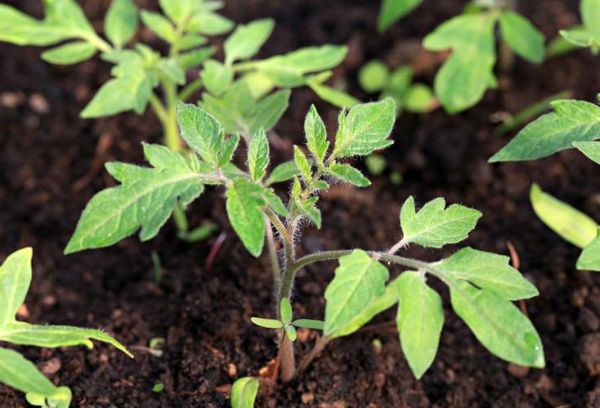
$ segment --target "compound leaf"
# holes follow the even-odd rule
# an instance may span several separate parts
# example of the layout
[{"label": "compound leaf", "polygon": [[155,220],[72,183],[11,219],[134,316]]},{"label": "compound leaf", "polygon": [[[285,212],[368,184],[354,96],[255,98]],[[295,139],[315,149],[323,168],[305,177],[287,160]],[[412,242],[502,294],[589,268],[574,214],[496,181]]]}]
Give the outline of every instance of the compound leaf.
[{"label": "compound leaf", "polygon": [[290,89],[285,89],[273,93],[265,97],[256,104],[256,107],[249,118],[248,125],[251,134],[260,130],[258,129],[263,129],[267,131],[271,130],[279,120],[288,107],[291,93]]}]

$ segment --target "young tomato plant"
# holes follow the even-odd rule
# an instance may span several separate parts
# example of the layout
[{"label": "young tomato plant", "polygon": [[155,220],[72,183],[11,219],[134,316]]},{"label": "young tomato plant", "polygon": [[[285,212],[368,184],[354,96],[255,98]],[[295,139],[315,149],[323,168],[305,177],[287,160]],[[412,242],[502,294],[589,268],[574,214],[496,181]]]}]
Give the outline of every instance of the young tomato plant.
[{"label": "young tomato plant", "polygon": [[[31,264],[33,251],[29,248],[24,248],[9,256],[0,267],[0,334],[0,341],[16,345],[35,346],[47,348],[53,348],[82,345],[92,349],[94,340],[110,344],[123,352],[128,356],[133,357],[124,346],[107,334],[99,330],[86,329],[68,326],[36,325],[16,320],[16,313],[24,301],[30,286],[32,275]],[[71,401],[71,390],[66,387],[57,387],[38,370],[36,366],[19,353],[13,350],[0,347],[0,382],[5,384],[26,394],[27,401],[32,405],[47,408],[68,408]]]},{"label": "young tomato plant", "polygon": [[483,96],[488,88],[497,88],[497,81],[493,71],[497,59],[495,29],[498,22],[502,41],[500,65],[506,68],[511,64],[512,51],[530,62],[538,64],[544,60],[544,37],[526,18],[511,9],[511,1],[489,0],[481,0],[466,9],[464,13],[445,22],[423,40],[423,44],[426,49],[432,51],[441,51],[452,50],[451,54],[436,75],[434,89],[442,105],[448,113],[453,114],[464,110],[476,104]]},{"label": "young tomato plant", "polygon": [[[552,103],[553,112],[542,116],[527,126],[507,145],[490,159],[490,162],[519,161],[540,159],[564,150],[574,148],[593,161],[600,164],[600,130],[600,107],[596,104],[575,100],[560,100]],[[536,213],[544,223],[566,240],[582,249],[577,265],[577,269],[600,271],[600,226],[588,216],[544,192],[536,185],[532,185],[530,197],[533,207]],[[565,39],[579,46],[588,47],[595,53],[598,47],[600,16],[600,0],[582,0],[581,5],[581,12],[584,23],[584,27],[561,32]],[[586,37],[590,41],[582,41]]]},{"label": "young tomato plant", "polygon": [[[111,245],[139,230],[142,240],[154,236],[177,201],[185,205],[200,196],[206,185],[221,186],[226,189],[226,210],[233,228],[248,251],[256,257],[261,256],[266,241],[275,280],[277,309],[274,318],[252,318],[254,324],[278,331],[281,380],[288,381],[303,371],[328,342],[353,333],[382,311],[398,304],[398,324],[403,350],[416,377],[421,377],[432,363],[436,353],[443,322],[440,296],[428,286],[427,279],[434,277],[449,286],[453,308],[487,349],[501,358],[526,366],[544,367],[544,358],[541,341],[534,327],[512,302],[537,295],[537,289],[508,264],[508,257],[467,248],[437,262],[428,262],[396,255],[410,243],[435,249],[465,240],[481,216],[478,211],[459,205],[447,206],[443,198],[432,200],[418,212],[412,197],[404,203],[400,215],[403,237],[387,251],[370,251],[358,249],[320,252],[298,256],[297,247],[306,220],[320,229],[322,218],[317,205],[320,192],[328,189],[331,182],[349,183],[358,187],[367,187],[371,183],[360,171],[346,162],[350,157],[368,155],[393,143],[388,138],[395,122],[396,108],[393,100],[388,98],[380,102],[361,104],[340,113],[337,132],[331,144],[324,123],[313,106],[305,118],[306,148],[294,146],[294,160],[277,166],[269,172],[269,143],[264,130],[259,130],[249,139],[244,170],[231,163],[240,137],[227,134],[217,119],[198,106],[179,104],[178,118],[182,136],[194,151],[190,154],[182,154],[157,145],[145,145],[144,149],[151,168],[109,162],[106,169],[122,184],[98,193],[85,209],[66,251],[71,252]],[[327,261],[339,261],[339,266],[325,293],[326,305],[324,320],[294,318],[290,301],[297,272],[308,265]],[[323,335],[297,367],[293,344],[297,327],[323,330]],[[237,402],[245,393],[254,399],[256,382],[245,379],[234,388]],[[273,190],[271,185],[291,179],[290,193],[286,203]],[[393,279],[387,265],[399,266],[401,274]],[[279,257],[274,235],[280,240],[283,248]]]}]

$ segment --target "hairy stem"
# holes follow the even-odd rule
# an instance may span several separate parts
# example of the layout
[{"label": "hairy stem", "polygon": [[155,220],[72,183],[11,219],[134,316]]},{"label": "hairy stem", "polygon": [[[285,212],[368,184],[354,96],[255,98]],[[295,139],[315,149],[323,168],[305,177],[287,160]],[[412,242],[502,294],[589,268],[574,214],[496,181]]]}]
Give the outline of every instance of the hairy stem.
[{"label": "hairy stem", "polygon": [[267,243],[269,255],[273,276],[274,286],[277,294],[279,292],[281,284],[281,268],[279,262],[275,241],[272,228],[273,228],[271,221],[267,217],[265,221],[266,225],[266,231]]}]

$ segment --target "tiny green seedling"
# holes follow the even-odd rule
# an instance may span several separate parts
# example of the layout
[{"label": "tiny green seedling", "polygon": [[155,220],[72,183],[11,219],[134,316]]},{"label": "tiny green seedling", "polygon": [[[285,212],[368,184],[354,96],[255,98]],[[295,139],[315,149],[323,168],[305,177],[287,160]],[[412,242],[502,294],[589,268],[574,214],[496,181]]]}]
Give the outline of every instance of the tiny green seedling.
[{"label": "tiny green seedling", "polygon": [[[323,220],[318,206],[319,194],[335,182],[367,187],[371,183],[359,170],[346,162],[350,157],[365,157],[392,144],[389,139],[396,117],[396,107],[392,98],[378,102],[361,104],[340,113],[335,137],[330,141],[323,121],[313,105],[304,122],[306,146],[294,146],[294,159],[269,170],[269,142],[264,130],[256,131],[247,143],[245,166],[241,167],[231,161],[241,139],[235,134],[228,134],[223,125],[200,106],[180,104],[178,108],[178,118],[182,136],[194,151],[184,155],[156,145],[143,146],[151,168],[111,162],[106,169],[122,184],[98,193],[88,204],[66,249],[68,253],[111,245],[139,230],[141,239],[148,239],[156,234],[177,201],[184,207],[199,196],[207,186],[225,187],[226,209],[231,225],[248,251],[255,257],[261,256],[266,245],[271,262],[278,305],[274,318],[252,318],[253,324],[277,331],[279,338],[279,363],[281,380],[288,381],[306,369],[328,342],[355,332],[378,314],[396,305],[398,309],[397,322],[403,351],[415,376],[419,379],[431,365],[436,354],[444,319],[440,297],[426,282],[431,278],[439,279],[450,288],[452,307],[489,351],[503,359],[526,366],[544,367],[544,356],[541,341],[533,325],[512,302],[537,296],[537,289],[508,263],[508,257],[464,247],[450,257],[432,263],[399,256],[398,252],[410,244],[438,248],[463,241],[474,228],[481,215],[478,211],[456,204],[448,206],[442,197],[431,201],[418,211],[413,197],[406,200],[400,213],[403,238],[386,251],[340,250],[311,253],[298,258],[297,249],[303,227],[309,223],[320,229]],[[297,272],[309,264],[339,261],[335,276],[325,291],[326,306],[324,320],[294,318],[290,301]],[[294,349],[297,326],[322,331],[323,335],[297,367]],[[255,399],[258,382],[248,377],[232,389],[233,406],[242,406],[238,396],[248,394]],[[271,185],[291,179],[290,193],[285,203]],[[392,276],[389,265],[399,266],[399,276]],[[275,235],[282,242],[283,251],[278,255]]]},{"label": "tiny green seedling", "polygon": [[[18,321],[15,317],[19,308],[23,304],[31,283],[32,273],[31,267],[32,255],[32,248],[24,248],[9,256],[0,267],[0,328],[0,342],[4,342],[17,345],[34,346],[48,348],[53,348],[82,345],[92,349],[94,340],[110,344],[129,356],[133,357],[123,345],[102,331],[68,326],[36,325]],[[0,347],[0,382],[26,394],[27,401],[32,405],[47,408],[66,408],[70,406],[72,396],[69,388],[56,386],[39,371],[36,366],[19,353],[13,350]]]},{"label": "tiny green seedling", "polygon": [[495,28],[498,23],[503,44],[500,64],[507,67],[512,57],[511,51],[530,62],[538,64],[544,60],[544,37],[527,19],[510,8],[509,2],[492,0],[490,1],[480,1],[474,6],[468,7],[462,15],[453,18],[444,23],[424,39],[423,44],[427,50],[438,52],[452,50],[451,54],[436,75],[434,88],[441,104],[449,114],[454,114],[469,108],[481,100],[488,88],[497,88],[497,81],[494,72],[497,58]]}]

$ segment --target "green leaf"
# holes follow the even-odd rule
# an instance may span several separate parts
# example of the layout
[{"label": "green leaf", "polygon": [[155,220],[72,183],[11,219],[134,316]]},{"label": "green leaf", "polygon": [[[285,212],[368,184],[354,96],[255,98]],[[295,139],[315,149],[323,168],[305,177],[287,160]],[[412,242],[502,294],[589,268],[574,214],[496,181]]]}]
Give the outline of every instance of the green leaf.
[{"label": "green leaf", "polygon": [[494,292],[485,289],[480,290],[465,282],[455,282],[450,286],[451,303],[454,310],[457,314],[469,327],[481,344],[493,354],[505,360],[521,365],[539,368],[544,368],[545,362],[543,348],[539,335],[530,321],[520,311],[517,307]]},{"label": "green leaf", "polygon": [[261,129],[268,131],[274,127],[288,107],[291,93],[290,89],[285,89],[273,93],[260,100],[256,106],[256,109],[252,112],[247,121],[251,134],[260,130]]},{"label": "green leaf", "polygon": [[573,145],[586,156],[591,160],[599,164],[600,164],[600,142],[574,142]]},{"label": "green leaf", "polygon": [[166,15],[175,23],[180,24],[184,24],[185,22],[193,13],[198,7],[197,2],[192,1],[188,0],[159,0],[160,6],[165,15]]},{"label": "green leaf", "polygon": [[265,188],[263,192],[264,198],[267,200],[269,207],[279,215],[285,218],[288,214],[288,211],[285,205],[281,199],[275,193],[272,188]]},{"label": "green leaf", "polygon": [[426,49],[432,51],[443,51],[452,48],[452,53],[437,73],[434,86],[441,103],[449,114],[457,113],[472,106],[482,98],[486,90],[490,85],[490,78],[493,78],[493,68],[496,60],[494,30],[495,18],[485,13],[474,15],[462,15],[455,17],[444,23],[425,38],[423,44]]},{"label": "green leaf", "polygon": [[386,64],[379,60],[371,60],[361,67],[358,76],[359,83],[362,89],[369,93],[374,93],[383,90],[386,86],[389,80],[390,72]]},{"label": "green leaf", "polygon": [[289,299],[285,297],[281,299],[280,306],[280,311],[281,321],[286,324],[289,324],[292,320],[293,316],[293,312],[291,303],[290,303]]},{"label": "green leaf", "polygon": [[569,242],[581,248],[588,246],[596,237],[599,226],[593,219],[571,206],[542,191],[539,185],[533,184],[530,191],[530,199],[534,210],[538,217],[551,229],[564,239]]},{"label": "green leaf", "polygon": [[234,229],[246,248],[253,256],[258,257],[262,252],[264,243],[265,227],[264,215],[262,208],[266,203],[262,195],[263,191],[261,187],[245,179],[241,178],[234,181],[232,185],[228,187],[227,194],[226,208],[229,219]]},{"label": "green leaf", "polygon": [[252,317],[251,320],[252,323],[260,327],[270,329],[279,329],[283,328],[283,324],[281,321],[273,319],[260,318],[256,317]]},{"label": "green leaf", "polygon": [[425,247],[440,248],[447,244],[454,244],[463,241],[474,228],[482,215],[479,211],[457,204],[453,204],[446,208],[446,204],[444,198],[437,198],[427,203],[417,213],[414,199],[411,195],[403,205],[400,214],[400,221],[404,236],[402,240],[406,243],[415,243]]},{"label": "green leaf", "polygon": [[396,116],[396,110],[394,101],[390,97],[380,102],[367,103],[358,105],[352,108],[340,125],[336,137],[335,146],[332,156],[337,157],[348,157],[358,155],[368,155],[374,151],[390,146],[394,142],[388,139],[393,128]]},{"label": "green leaf", "polygon": [[444,320],[444,314],[440,296],[426,284],[424,275],[417,272],[405,272],[400,275],[397,283],[399,300],[397,319],[397,325],[402,348],[411,369],[416,378],[420,379],[429,368],[433,362],[437,353]]},{"label": "green leaf", "polygon": [[269,164],[269,144],[265,130],[260,130],[252,136],[249,143],[247,164],[250,175],[253,181],[258,181],[262,180],[266,173],[266,170]]},{"label": "green leaf", "polygon": [[134,110],[138,113],[143,113],[149,99],[153,86],[152,81],[143,75],[139,76],[136,75],[112,79],[103,85],[81,113],[81,117],[87,119],[113,115],[130,110]]},{"label": "green leaf", "polygon": [[188,23],[187,30],[207,35],[220,35],[229,32],[234,26],[233,22],[215,13],[208,11],[200,11],[202,12],[195,13]]},{"label": "green leaf", "polygon": [[275,167],[272,171],[266,182],[266,185],[270,185],[290,180],[299,175],[300,175],[300,171],[296,165],[295,161],[291,160],[280,164]]},{"label": "green leaf", "polygon": [[286,335],[289,339],[290,341],[294,342],[297,338],[297,332],[294,326],[288,324],[284,326],[284,330]]},{"label": "green leaf", "polygon": [[435,264],[435,269],[441,271],[452,279],[467,280],[478,287],[496,292],[499,295],[508,300],[515,300],[531,298],[538,295],[537,289],[515,269],[509,265],[510,257],[477,250],[468,247],[460,250],[450,257]]},{"label": "green leaf", "polygon": [[582,270],[588,270],[593,271],[600,272],[600,236],[599,236],[586,246],[583,250],[577,262],[577,269]]},{"label": "green leaf", "polygon": [[73,37],[87,37],[96,35],[94,29],[81,8],[75,0],[52,0],[50,1],[45,1],[46,15],[46,24],[64,32]]},{"label": "green leaf", "polygon": [[357,249],[350,254],[340,258],[338,267],[335,272],[335,276],[325,291],[326,306],[324,334],[329,335],[352,320],[367,308],[370,302],[385,293],[385,283],[389,277],[389,273],[386,267],[369,256],[366,252]]},{"label": "green leaf", "polygon": [[185,53],[181,53],[177,58],[180,65],[184,70],[187,70],[201,65],[204,61],[213,56],[215,52],[215,48],[211,46],[193,50],[189,52]]},{"label": "green leaf", "polygon": [[503,38],[513,51],[528,61],[539,64],[543,61],[545,52],[544,45],[544,35],[532,25],[528,20],[518,13],[511,11],[503,11],[500,17],[500,27]]},{"label": "green leaf", "polygon": [[143,10],[142,10],[141,14],[141,18],[144,25],[160,38],[170,43],[174,42],[176,40],[177,36],[175,28],[168,19],[167,19],[160,14]]},{"label": "green leaf", "polygon": [[600,0],[581,0],[580,7],[581,14],[584,25],[586,30],[592,34],[597,41],[600,41],[600,28],[599,24],[600,20]]},{"label": "green leaf", "polygon": [[53,64],[66,65],[79,63],[88,59],[95,55],[96,49],[94,46],[87,42],[72,42],[49,50],[42,53],[42,59]]},{"label": "green leaf", "polygon": [[300,208],[302,215],[306,216],[310,221],[314,225],[320,230],[322,223],[322,216],[320,210],[316,206],[316,202],[318,201],[318,197],[315,196],[308,199],[301,203],[300,204]]},{"label": "green leaf", "polygon": [[316,330],[323,330],[324,326],[324,322],[320,320],[306,319],[297,319],[292,322],[293,325],[300,328],[304,328]]},{"label": "green leaf", "polygon": [[206,44],[207,41],[206,37],[200,35],[194,34],[186,34],[182,36],[182,37],[179,43],[179,48],[183,51],[191,49],[197,47],[201,45]]},{"label": "green leaf", "polygon": [[203,160],[214,165],[219,165],[219,154],[224,142],[224,133],[222,127],[216,119],[199,106],[192,104],[186,104],[179,102],[177,106],[177,119],[182,137],[188,145],[198,153]]},{"label": "green leaf", "polygon": [[234,73],[231,67],[224,65],[217,61],[213,60],[205,62],[201,75],[202,80],[207,90],[215,95],[220,95],[226,91],[231,85],[233,81]]},{"label": "green leaf", "polygon": [[382,0],[381,11],[380,9],[377,25],[378,31],[381,33],[385,31],[399,19],[409,13],[423,2],[421,0]]},{"label": "green leaf", "polygon": [[347,164],[333,163],[327,168],[327,172],[335,177],[340,180],[344,182],[352,184],[358,187],[368,187],[371,183],[359,170]]},{"label": "green leaf", "polygon": [[204,187],[196,171],[190,168],[184,157],[164,147],[156,145],[145,145],[145,155],[151,157],[149,151],[162,150],[163,160],[153,163],[154,169],[117,163],[107,163],[107,170],[123,184],[121,186],[106,189],[95,195],[87,205],[81,216],[76,229],[65,250],[66,255],[72,253],[87,249],[107,247],[131,235],[141,228],[140,238],[143,242],[154,237],[160,228],[168,219],[176,203],[185,207],[203,192]]},{"label": "green leaf", "polygon": [[245,25],[239,25],[236,29],[224,43],[224,47],[226,58],[226,64],[229,65],[238,60],[242,60],[250,58],[255,55],[271,35],[274,27],[274,20],[270,19],[263,19],[254,21]]},{"label": "green leaf", "polygon": [[597,45],[597,40],[590,32],[580,28],[574,28],[567,30],[562,30],[559,32],[562,38],[566,39],[569,43],[579,47],[587,48],[589,47],[593,47]]},{"label": "green leaf", "polygon": [[315,106],[311,105],[310,109],[305,118],[304,125],[304,129],[306,137],[308,149],[319,163],[323,163],[329,147],[329,143],[327,139],[327,131],[324,123]]},{"label": "green leaf", "polygon": [[156,66],[157,69],[160,73],[164,77],[178,85],[184,85],[186,81],[185,72],[181,65],[176,59],[172,58],[164,58],[160,60]]},{"label": "green leaf", "polygon": [[350,108],[360,103],[360,101],[347,93],[341,90],[319,83],[312,81],[308,81],[308,85],[317,95],[321,99],[339,108]]},{"label": "green leaf", "polygon": [[121,48],[132,39],[137,29],[138,21],[137,9],[135,3],[131,0],[113,0],[106,16],[105,25],[105,31],[106,35],[116,48],[120,49]]},{"label": "green leaf", "polygon": [[15,321],[15,317],[19,307],[23,304],[31,283],[32,272],[31,268],[32,256],[32,248],[24,248],[8,256],[0,267],[0,299],[3,299],[0,303],[0,328],[5,326],[10,323]]},{"label": "green leaf", "polygon": [[531,160],[542,158],[563,150],[573,148],[573,142],[590,141],[600,138],[600,107],[588,102],[572,100],[561,100],[550,103],[555,112],[544,115],[528,125],[507,145],[490,159],[490,162]]},{"label": "green leaf", "polygon": [[231,404],[232,408],[253,408],[259,387],[259,382],[256,378],[250,377],[246,377],[236,380],[234,383],[231,390]]},{"label": "green leaf", "polygon": [[20,354],[15,351],[3,348],[0,348],[0,382],[27,394],[28,402],[46,408],[46,398],[54,403],[53,407],[60,408],[68,408],[71,401],[71,393],[69,389],[65,387],[58,388],[39,371],[35,365],[26,359]]},{"label": "green leaf", "polygon": [[0,4],[0,41],[3,41],[19,45],[30,45],[45,46],[57,43],[69,37],[68,33],[63,32],[57,26],[48,24],[42,21],[37,20],[8,5]]},{"label": "green leaf", "polygon": [[303,152],[298,146],[294,145],[294,160],[298,169],[299,169],[302,176],[305,181],[311,180],[312,176],[312,166]]}]

